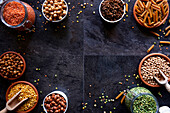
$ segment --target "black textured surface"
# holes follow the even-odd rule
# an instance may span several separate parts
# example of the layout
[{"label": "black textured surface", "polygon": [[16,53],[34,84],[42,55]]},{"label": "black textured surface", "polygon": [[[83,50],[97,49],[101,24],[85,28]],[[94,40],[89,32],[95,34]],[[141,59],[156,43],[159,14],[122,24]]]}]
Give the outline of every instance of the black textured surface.
[{"label": "black textured surface", "polygon": [[[150,90],[158,100],[160,106],[167,105],[165,106],[170,106],[169,100],[170,102],[169,94],[166,90],[165,88],[153,88],[149,87],[142,83],[140,79],[136,79],[133,75],[134,74],[138,75],[138,71],[137,68],[139,64],[139,61],[145,56],[94,56],[87,56],[89,57],[85,57],[85,94],[84,92],[86,102],[90,104],[88,106],[84,113],[102,113],[105,111],[108,113],[111,111],[114,113],[129,113],[125,105],[120,103],[122,97],[121,97],[113,102],[109,102],[106,104],[100,101],[99,97],[101,97],[103,92],[105,96],[108,96],[108,99],[115,99],[115,98],[119,93],[119,91],[122,91],[128,88],[131,88],[138,85],[139,83],[139,86],[144,87]],[[158,94],[159,90],[162,95],[162,99]],[[89,93],[91,93],[91,97],[89,97]],[[94,107],[94,104],[98,105],[96,106],[98,107]],[[103,109],[99,108],[103,105]],[[119,82],[122,82],[122,85],[119,84]],[[95,104],[94,100],[98,101]],[[127,76],[131,75],[130,76],[130,77]],[[128,79],[128,81],[125,80]],[[116,109],[113,108],[116,107]]]},{"label": "black textured surface", "polygon": [[[94,3],[93,3],[95,7],[89,8],[85,11],[84,16],[85,19],[84,24],[84,35],[85,33],[84,40],[85,55],[125,55],[123,56],[129,55],[145,55],[147,50],[153,43],[153,42],[157,42],[157,46],[158,46],[159,40],[149,32],[150,30],[144,28],[139,25],[136,21],[133,16],[133,6],[136,0],[131,0],[129,4],[129,12],[127,13],[128,17],[124,16],[125,21],[124,23],[122,19],[119,23],[114,24],[106,23],[100,16],[98,11],[98,7],[101,1],[102,0],[95,0]],[[158,28],[153,30],[155,31],[162,34],[159,30],[160,28],[163,29],[167,26],[167,21],[165,24]],[[157,49],[154,48],[154,52],[162,52]],[[97,14],[93,15],[93,11],[97,12],[95,13]],[[166,39],[160,39],[163,40],[168,40]],[[128,2],[128,0],[123,1]],[[134,27],[134,29],[131,28]]]},{"label": "black textured surface", "polygon": [[[98,6],[101,1],[99,0],[66,0],[71,3],[70,9],[74,5],[76,8],[71,11],[70,17],[68,16],[61,24],[51,23],[46,24],[41,23],[46,21],[44,18],[39,16],[41,13],[41,6],[42,0],[37,5],[37,1],[29,0],[23,0],[29,3],[31,3],[36,13],[36,32],[28,34],[18,32],[4,26],[2,22],[0,24],[0,54],[10,50],[18,52],[25,58],[27,65],[25,73],[19,80],[24,80],[34,84],[38,91],[42,91],[42,94],[39,93],[40,99],[38,104],[32,113],[41,113],[43,110],[41,106],[44,97],[49,93],[57,88],[62,91],[65,92],[69,99],[69,106],[68,113],[79,113],[83,112],[81,103],[84,102],[88,102],[87,108],[84,112],[91,113],[99,113],[105,110],[110,111],[110,110],[116,113],[124,113],[128,112],[124,105],[120,105],[120,99],[113,104],[109,104],[103,109],[93,107],[94,99],[98,99],[99,96],[104,90],[110,98],[115,98],[119,91],[124,89],[134,81],[135,83],[141,83],[140,80],[137,80],[132,77],[127,84],[123,84],[122,86],[118,85],[119,80],[125,83],[124,74],[131,75],[137,72],[137,68],[140,61],[146,54],[147,49],[155,42],[157,42],[156,46],[151,52],[159,52],[170,55],[170,51],[164,48],[169,46],[163,46],[161,52],[158,46],[159,40],[148,32],[148,30],[141,27],[137,24],[133,17],[132,11],[133,5],[135,0],[131,0],[129,7],[130,10],[125,22],[122,21],[116,24],[108,24],[101,19],[98,12]],[[164,88],[152,88],[142,85],[150,89],[159,100],[160,105],[166,105],[170,106],[169,101],[169,95]],[[8,81],[0,77],[0,110],[5,106],[5,93],[8,87],[13,81]],[[78,2],[82,3],[87,1],[89,4],[85,10],[78,5]],[[79,15],[79,23],[76,23],[76,15],[81,9],[83,13]],[[20,35],[25,36],[25,40],[21,41],[17,36]],[[160,90],[163,96],[161,99],[157,93]],[[40,79],[39,84],[33,82],[38,79]],[[88,93],[92,93],[92,97],[90,99]],[[169,40],[169,38],[163,38],[160,40]],[[161,26],[160,28],[164,28],[167,23]],[[40,68],[40,71],[36,71],[36,68]],[[114,105],[118,109],[113,110]],[[89,7],[92,2],[93,7]],[[67,28],[62,28],[63,24]],[[159,27],[155,31],[159,32]],[[55,74],[59,75],[55,79]],[[94,16],[93,11],[97,12]],[[88,88],[91,83],[92,87]],[[75,20],[75,24],[71,22]],[[134,25],[134,29],[130,28]],[[47,31],[43,30],[47,27]],[[39,7],[38,10],[35,8]]]}]

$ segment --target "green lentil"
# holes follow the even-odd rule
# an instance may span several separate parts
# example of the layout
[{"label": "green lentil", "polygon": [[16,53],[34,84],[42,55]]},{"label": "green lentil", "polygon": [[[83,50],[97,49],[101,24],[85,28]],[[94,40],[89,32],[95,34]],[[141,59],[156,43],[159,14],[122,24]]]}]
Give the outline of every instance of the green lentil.
[{"label": "green lentil", "polygon": [[137,97],[134,102],[133,105],[133,112],[136,113],[140,113],[138,112],[143,113],[156,113],[157,107],[156,108],[156,103],[153,97],[149,95],[143,95],[138,97]]}]

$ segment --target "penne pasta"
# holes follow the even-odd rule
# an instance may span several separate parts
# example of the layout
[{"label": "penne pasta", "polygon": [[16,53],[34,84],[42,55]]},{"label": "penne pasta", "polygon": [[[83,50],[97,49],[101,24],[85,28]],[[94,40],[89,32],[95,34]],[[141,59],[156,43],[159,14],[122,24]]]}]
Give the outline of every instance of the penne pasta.
[{"label": "penne pasta", "polygon": [[126,2],[126,12],[128,12],[128,4]]},{"label": "penne pasta", "polygon": [[139,19],[139,22],[144,25],[144,23],[142,19]]},{"label": "penne pasta", "polygon": [[141,13],[143,12],[138,9],[135,10],[139,13]]},{"label": "penne pasta", "polygon": [[155,11],[155,22],[158,22],[158,11]]},{"label": "penne pasta", "polygon": [[153,25],[155,27],[159,25],[160,23],[160,21],[156,23]]},{"label": "penne pasta", "polygon": [[162,1],[163,0],[156,0],[156,3],[158,3]]},{"label": "penne pasta", "polygon": [[166,27],[165,30],[166,32],[169,28],[170,30],[170,25]]},{"label": "penne pasta", "polygon": [[165,35],[165,37],[168,37],[170,33],[170,29]]},{"label": "penne pasta", "polygon": [[144,18],[143,22],[145,23],[147,18],[148,18],[148,16],[149,12],[147,12]]},{"label": "penne pasta", "polygon": [[144,7],[141,1],[139,0],[138,1],[139,8],[140,6],[143,10]]},{"label": "penne pasta", "polygon": [[150,9],[149,10],[150,18],[152,18],[152,13]]},{"label": "penne pasta", "polygon": [[170,41],[160,41],[161,44],[170,44]]},{"label": "penne pasta", "polygon": [[152,34],[158,37],[161,36],[157,33],[152,31],[150,31]]},{"label": "penne pasta", "polygon": [[121,105],[124,101],[126,96],[124,95],[121,100]]},{"label": "penne pasta", "polygon": [[164,17],[165,15],[165,10],[163,4],[159,7],[161,7],[161,10]]},{"label": "penne pasta", "polygon": [[153,0],[150,1],[154,4],[155,4],[157,3]]},{"label": "penne pasta", "polygon": [[161,10],[160,6],[159,6],[152,4],[152,8],[159,11]]},{"label": "penne pasta", "polygon": [[154,44],[147,50],[147,54],[148,53],[153,49],[155,45]]},{"label": "penne pasta", "polygon": [[125,94],[124,93],[124,91],[123,91],[114,99],[119,99],[121,95]]},{"label": "penne pasta", "polygon": [[160,12],[159,15],[159,20],[162,21],[162,16]]},{"label": "penne pasta", "polygon": [[134,6],[135,10],[135,14],[136,14],[138,19],[140,23],[144,25],[146,27],[147,27],[151,28],[156,27],[160,24],[161,24],[161,22],[165,20],[165,19],[169,13],[168,8],[169,10],[169,6],[167,0],[137,0],[137,5]]},{"label": "penne pasta", "polygon": [[147,7],[149,6],[149,2],[147,2],[146,5],[146,9],[150,9]]},{"label": "penne pasta", "polygon": [[148,12],[146,10],[142,13],[141,17],[142,17]]},{"label": "penne pasta", "polygon": [[151,25],[151,21],[149,16],[148,19],[148,25]]},{"label": "penne pasta", "polygon": [[156,22],[155,13],[153,13],[153,22],[155,23]]},{"label": "penne pasta", "polygon": [[143,5],[146,10],[147,8],[145,4],[145,2],[143,2]]}]

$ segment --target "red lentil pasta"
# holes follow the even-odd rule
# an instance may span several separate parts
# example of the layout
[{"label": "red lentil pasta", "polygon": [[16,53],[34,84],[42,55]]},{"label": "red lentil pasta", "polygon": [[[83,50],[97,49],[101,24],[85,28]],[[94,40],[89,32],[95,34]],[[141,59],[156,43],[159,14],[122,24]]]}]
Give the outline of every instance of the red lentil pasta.
[{"label": "red lentil pasta", "polygon": [[135,13],[140,23],[144,25],[146,27],[155,27],[161,23],[169,13],[168,8],[169,10],[169,6],[167,0],[138,0],[137,3],[137,5],[135,7]]}]

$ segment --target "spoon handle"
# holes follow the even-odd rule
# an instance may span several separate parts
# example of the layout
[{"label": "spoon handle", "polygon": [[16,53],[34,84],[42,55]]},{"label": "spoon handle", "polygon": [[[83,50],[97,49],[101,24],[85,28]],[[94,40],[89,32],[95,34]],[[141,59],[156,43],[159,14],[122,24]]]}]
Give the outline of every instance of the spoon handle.
[{"label": "spoon handle", "polygon": [[165,87],[170,94],[170,86],[168,82],[165,84]]},{"label": "spoon handle", "polygon": [[0,111],[0,113],[7,113],[7,111],[8,111],[6,107],[4,109]]}]

